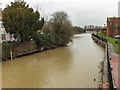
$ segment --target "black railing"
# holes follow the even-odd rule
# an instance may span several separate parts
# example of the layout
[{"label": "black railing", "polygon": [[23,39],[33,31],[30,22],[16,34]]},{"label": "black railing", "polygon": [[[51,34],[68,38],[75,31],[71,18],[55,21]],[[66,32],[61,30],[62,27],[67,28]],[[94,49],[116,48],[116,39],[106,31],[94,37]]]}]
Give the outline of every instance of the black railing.
[{"label": "black railing", "polygon": [[98,39],[106,43],[107,43],[107,39],[106,39],[102,37],[100,37],[96,35],[93,33],[92,35],[96,37]]},{"label": "black railing", "polygon": [[115,87],[115,83],[113,73],[112,67],[111,60],[109,52],[108,43],[107,45],[107,56],[108,68],[108,74],[109,86],[110,90],[116,90]]},{"label": "black railing", "polygon": [[92,35],[96,37],[98,39],[106,43],[107,47],[106,45],[107,50],[106,54],[107,52],[107,62],[108,66],[107,64],[108,68],[107,66],[108,70],[108,75],[109,89],[112,90],[116,90],[115,85],[115,83],[113,73],[111,61],[109,50],[108,43],[107,44],[107,39],[101,38],[93,33]]}]

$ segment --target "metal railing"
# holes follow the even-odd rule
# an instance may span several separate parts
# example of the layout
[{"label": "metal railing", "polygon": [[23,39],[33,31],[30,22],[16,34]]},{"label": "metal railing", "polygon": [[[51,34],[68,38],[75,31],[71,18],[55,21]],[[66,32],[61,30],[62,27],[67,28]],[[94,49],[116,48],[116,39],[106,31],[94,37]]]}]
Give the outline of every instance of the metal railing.
[{"label": "metal railing", "polygon": [[107,41],[107,39],[105,39],[101,38],[93,33],[92,35],[96,37],[98,39],[106,43],[107,52],[106,50],[107,65],[108,67],[107,66],[108,70],[108,75],[109,89],[112,90],[116,90],[115,86],[115,82],[114,79],[112,66],[111,62],[110,53]]},{"label": "metal railing", "polygon": [[92,35],[96,37],[98,39],[106,43],[107,43],[107,39],[105,39],[96,35],[93,33]]},{"label": "metal railing", "polygon": [[108,45],[108,42],[107,44],[107,56],[108,68],[108,74],[109,86],[110,90],[114,90],[113,89],[115,90],[115,83],[114,79],[112,66],[111,62],[110,53]]}]

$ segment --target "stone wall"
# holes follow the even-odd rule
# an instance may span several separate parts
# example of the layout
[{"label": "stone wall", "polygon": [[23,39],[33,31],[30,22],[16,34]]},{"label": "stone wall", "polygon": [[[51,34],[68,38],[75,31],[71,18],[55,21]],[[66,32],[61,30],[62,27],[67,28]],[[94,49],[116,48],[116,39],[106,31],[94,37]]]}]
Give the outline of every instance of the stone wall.
[{"label": "stone wall", "polygon": [[91,36],[94,41],[100,45],[105,48],[106,44],[106,42],[104,42],[101,40],[100,39],[100,38],[95,36],[95,34],[92,34]]},{"label": "stone wall", "polygon": [[116,76],[112,74],[114,74],[114,69],[117,69],[111,65],[114,63],[110,61],[112,61],[111,58],[114,54],[115,55],[113,48],[113,45],[110,44],[106,42],[103,41],[105,40],[101,40],[100,37],[96,36],[98,35],[92,34],[91,36],[94,41],[100,45],[104,47],[105,47],[105,54],[103,62],[104,60],[104,64],[103,68],[104,66],[103,73],[105,74],[102,74],[102,78],[101,79],[102,83],[100,83],[100,86],[103,86],[99,88],[106,88],[106,87],[111,89],[109,90],[113,90],[114,88],[115,86],[116,88],[115,84],[116,84],[115,80]]},{"label": "stone wall", "polygon": [[13,55],[12,54],[13,58],[14,58],[19,56],[28,54],[38,51],[36,44],[34,41],[28,41],[30,42],[26,42],[18,44],[12,49],[12,53]]},{"label": "stone wall", "polygon": [[13,48],[8,47],[11,45],[6,46],[8,45],[3,45],[2,48],[3,52],[2,50],[2,60],[6,60],[11,59],[11,55],[13,59],[14,58],[25,55],[40,51],[39,47],[38,49],[35,42],[33,41],[29,41],[27,42],[20,43],[16,43],[11,47]]}]

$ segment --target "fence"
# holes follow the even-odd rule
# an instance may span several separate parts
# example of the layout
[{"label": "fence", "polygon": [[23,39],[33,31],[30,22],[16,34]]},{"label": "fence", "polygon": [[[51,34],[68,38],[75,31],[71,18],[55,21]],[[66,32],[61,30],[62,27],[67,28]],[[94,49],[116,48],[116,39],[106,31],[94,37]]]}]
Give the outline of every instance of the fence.
[{"label": "fence", "polygon": [[111,61],[109,48],[108,46],[108,42],[107,44],[107,48],[106,46],[107,50],[107,58],[108,66],[107,64],[108,68],[108,74],[109,86],[110,90],[114,90],[113,89],[115,90],[115,83],[113,73]]},{"label": "fence", "polygon": [[94,34],[91,35],[99,40],[96,42],[100,42],[98,41],[100,40],[105,43],[106,43],[106,47],[105,48],[107,49],[106,52],[107,66],[108,70],[107,68],[108,72],[107,70],[108,73],[108,77],[109,87],[110,90],[116,90],[115,85],[115,83],[113,73],[111,61],[110,55],[110,51],[108,45],[107,40],[103,38],[101,38],[98,36]]}]

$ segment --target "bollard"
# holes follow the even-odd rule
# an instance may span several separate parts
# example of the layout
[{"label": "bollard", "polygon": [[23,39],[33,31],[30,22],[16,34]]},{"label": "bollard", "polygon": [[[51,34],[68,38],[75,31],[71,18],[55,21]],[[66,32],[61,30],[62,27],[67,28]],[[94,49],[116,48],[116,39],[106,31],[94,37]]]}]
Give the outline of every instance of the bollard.
[{"label": "bollard", "polygon": [[12,56],[12,50],[10,49],[11,61],[13,59]]}]

